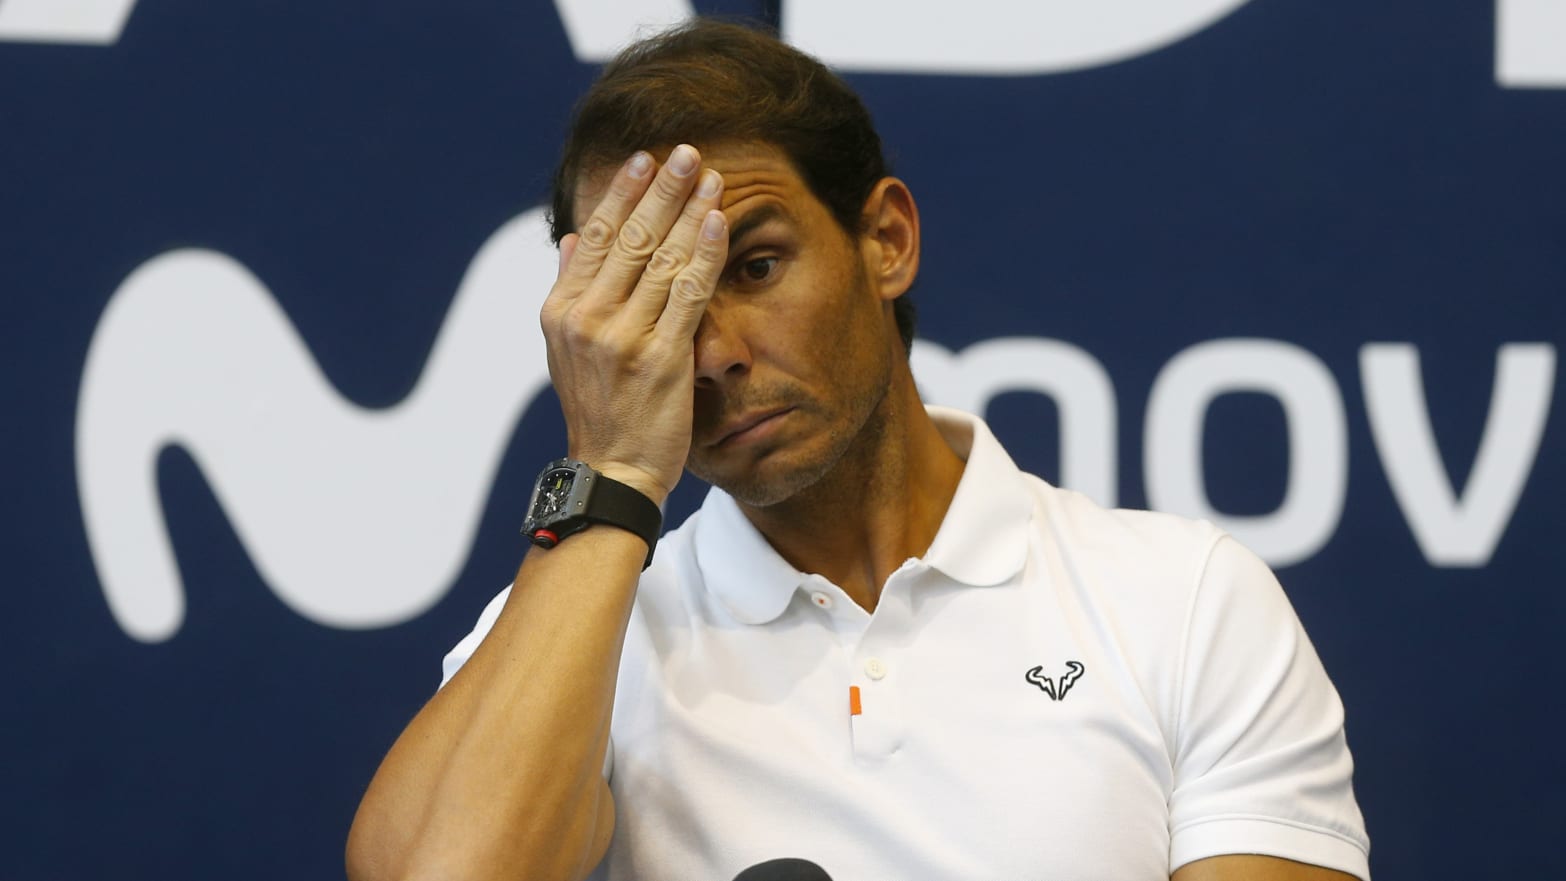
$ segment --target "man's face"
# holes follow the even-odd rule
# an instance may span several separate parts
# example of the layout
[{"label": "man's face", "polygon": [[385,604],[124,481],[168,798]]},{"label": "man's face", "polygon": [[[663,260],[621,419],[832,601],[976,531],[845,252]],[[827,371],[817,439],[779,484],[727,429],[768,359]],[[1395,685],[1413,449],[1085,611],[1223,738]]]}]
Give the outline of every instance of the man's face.
[{"label": "man's face", "polygon": [[[879,426],[878,409],[890,386],[895,353],[902,350],[888,302],[882,298],[865,259],[866,240],[847,235],[781,152],[764,144],[703,145],[701,162],[724,176],[723,208],[731,235],[727,268],[694,338],[695,390],[692,442],[686,465],[694,475],[727,491],[743,504],[761,507],[777,504],[812,486],[832,471],[860,435]],[[600,193],[587,182],[579,190],[578,226],[596,205]]]}]

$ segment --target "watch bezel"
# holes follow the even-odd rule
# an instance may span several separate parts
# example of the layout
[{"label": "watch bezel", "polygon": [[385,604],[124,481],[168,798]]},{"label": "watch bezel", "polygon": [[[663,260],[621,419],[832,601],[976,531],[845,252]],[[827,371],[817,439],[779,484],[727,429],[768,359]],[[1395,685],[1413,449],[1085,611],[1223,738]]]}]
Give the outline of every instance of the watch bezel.
[{"label": "watch bezel", "polygon": [[[593,490],[597,483],[597,472],[581,461],[568,458],[562,458],[550,462],[543,468],[535,481],[522,531],[538,544],[538,532],[542,530],[552,533],[552,541],[546,539],[546,546],[551,546],[560,540],[586,527],[590,523],[585,518]],[[546,480],[557,471],[571,471],[572,482],[560,507],[549,512],[540,512],[539,508]]]}]

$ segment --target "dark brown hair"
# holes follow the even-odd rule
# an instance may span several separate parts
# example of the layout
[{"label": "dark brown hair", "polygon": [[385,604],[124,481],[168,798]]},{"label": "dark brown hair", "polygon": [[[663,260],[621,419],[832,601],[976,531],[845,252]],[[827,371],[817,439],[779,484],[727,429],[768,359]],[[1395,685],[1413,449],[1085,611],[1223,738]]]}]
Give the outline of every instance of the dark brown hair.
[{"label": "dark brown hair", "polygon": [[[863,205],[878,182],[890,172],[870,115],[856,94],[823,64],[756,27],[702,18],[631,44],[609,63],[578,105],[553,183],[550,225],[555,243],[572,231],[575,189],[581,174],[619,165],[636,150],[685,143],[759,142],[775,146],[787,156],[809,188],[850,236],[861,231]],[[913,305],[906,294],[894,301],[894,314],[905,345],[911,345],[915,318]]]}]

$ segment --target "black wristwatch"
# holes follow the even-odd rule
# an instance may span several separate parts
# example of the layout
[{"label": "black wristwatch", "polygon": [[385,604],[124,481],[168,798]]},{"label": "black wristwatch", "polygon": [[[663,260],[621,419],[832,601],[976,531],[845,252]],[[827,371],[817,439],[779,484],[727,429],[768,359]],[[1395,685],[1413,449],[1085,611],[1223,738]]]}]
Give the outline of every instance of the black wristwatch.
[{"label": "black wristwatch", "polygon": [[662,514],[657,504],[641,492],[625,484],[602,475],[583,462],[566,457],[549,463],[537,479],[522,530],[534,544],[544,548],[552,548],[567,537],[595,523],[608,524],[628,530],[644,539],[649,547],[643,569],[650,565],[662,525]]}]

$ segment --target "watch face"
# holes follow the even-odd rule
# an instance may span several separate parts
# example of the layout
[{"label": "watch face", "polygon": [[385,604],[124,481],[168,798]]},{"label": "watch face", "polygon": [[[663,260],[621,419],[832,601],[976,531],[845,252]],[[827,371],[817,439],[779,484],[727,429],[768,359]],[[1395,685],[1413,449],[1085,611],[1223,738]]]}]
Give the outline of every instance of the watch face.
[{"label": "watch face", "polygon": [[530,519],[537,522],[546,522],[554,517],[565,513],[568,499],[576,478],[575,470],[568,467],[558,467],[547,471],[539,478],[530,510]]}]

